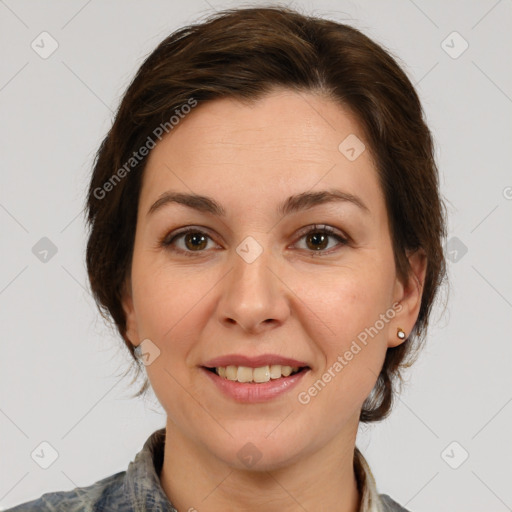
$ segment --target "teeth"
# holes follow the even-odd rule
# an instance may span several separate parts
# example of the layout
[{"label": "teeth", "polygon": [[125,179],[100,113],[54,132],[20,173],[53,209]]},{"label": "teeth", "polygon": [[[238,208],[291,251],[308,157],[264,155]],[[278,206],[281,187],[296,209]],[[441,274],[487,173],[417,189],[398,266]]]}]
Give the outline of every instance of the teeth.
[{"label": "teeth", "polygon": [[[225,377],[230,380],[234,381],[237,380],[237,367],[235,366],[229,366],[225,368]],[[217,368],[217,373],[221,376],[219,371],[220,369],[221,368]]]},{"label": "teeth", "polygon": [[247,367],[239,366],[241,367],[238,367],[237,377],[237,381],[240,382],[251,382],[253,379],[253,372],[251,368]]},{"label": "teeth", "polygon": [[287,377],[288,376],[292,373],[292,368],[289,366],[282,366],[281,368],[281,372],[283,376]]},{"label": "teeth", "polygon": [[269,366],[267,366],[263,367],[255,368],[252,373],[253,373],[253,381],[259,383],[267,382],[269,381],[271,377],[270,370]]},{"label": "teeth", "polygon": [[271,365],[270,368],[270,376],[272,379],[276,379],[281,377],[281,365]]},{"label": "teeth", "polygon": [[295,373],[300,369],[297,367],[275,365],[271,365],[255,368],[240,366],[239,367],[231,365],[226,367],[217,367],[215,370],[218,375],[229,380],[244,383],[252,382],[259,383],[269,382],[272,379],[277,379],[283,377],[287,377],[293,373]]}]

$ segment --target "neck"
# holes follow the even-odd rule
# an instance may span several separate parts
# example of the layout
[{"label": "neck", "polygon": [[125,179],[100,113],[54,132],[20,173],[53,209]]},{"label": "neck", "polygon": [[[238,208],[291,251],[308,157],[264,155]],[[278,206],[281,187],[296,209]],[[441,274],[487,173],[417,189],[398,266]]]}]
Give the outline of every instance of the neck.
[{"label": "neck", "polygon": [[252,471],[233,468],[210,453],[203,450],[178,430],[169,420],[166,427],[166,438],[164,458],[160,479],[164,491],[178,512],[215,512],[220,510],[250,512],[264,509],[269,512],[285,512],[301,510],[321,510],[341,512],[358,512],[361,500],[354,471],[353,462],[356,432],[348,439],[339,439],[295,463],[269,471]]}]

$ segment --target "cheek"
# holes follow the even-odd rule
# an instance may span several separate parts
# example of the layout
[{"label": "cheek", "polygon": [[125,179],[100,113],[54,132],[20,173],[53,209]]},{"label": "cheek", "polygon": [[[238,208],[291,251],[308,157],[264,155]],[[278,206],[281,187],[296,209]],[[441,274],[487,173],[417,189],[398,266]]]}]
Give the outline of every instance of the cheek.
[{"label": "cheek", "polygon": [[335,272],[323,275],[317,274],[305,278],[301,277],[294,290],[298,290],[298,296],[302,298],[306,306],[315,313],[313,322],[322,327],[322,335],[326,335],[325,343],[333,349],[342,350],[347,341],[356,337],[360,332],[374,324],[381,314],[386,312],[390,305],[390,299],[392,295],[392,281],[388,276],[393,272],[385,273],[376,265],[366,265],[358,268],[354,267],[337,268]]},{"label": "cheek", "polygon": [[[315,351],[323,356],[314,379],[297,391],[300,403],[309,411],[312,421],[318,428],[331,429],[333,434],[353,415],[357,415],[364,401],[373,388],[383,363],[387,347],[387,323],[380,321],[381,315],[388,310],[388,293],[383,291],[382,287],[387,286],[389,279],[381,272],[373,272],[367,267],[365,272],[351,269],[323,281],[322,286],[311,287],[309,282],[304,282],[304,297],[308,297],[306,305],[315,313],[312,322],[308,325],[309,335],[315,346]],[[375,330],[376,321],[381,328]]]},{"label": "cheek", "polygon": [[138,258],[134,258],[132,269],[132,289],[134,301],[134,306],[140,333],[148,337],[153,336],[157,339],[161,339],[164,333],[180,322],[198,299],[199,290],[197,284],[197,277],[193,277],[184,272],[179,268],[169,266],[158,261],[161,258],[156,258],[149,253],[147,255],[141,254]]},{"label": "cheek", "polygon": [[[301,292],[306,304],[315,314],[311,323],[308,327],[310,339],[314,341],[316,352],[322,354],[318,376],[322,382],[318,382],[316,389],[304,390],[315,402],[319,410],[328,402],[332,414],[337,417],[344,412],[356,410],[372,390],[383,363],[387,348],[389,322],[393,316],[381,317],[389,311],[392,288],[391,272],[382,271],[391,267],[368,264],[363,266],[339,269],[331,275],[321,279],[304,280]],[[316,399],[316,392],[322,398]]]},{"label": "cheek", "polygon": [[150,365],[146,366],[146,371],[154,393],[166,412],[170,420],[178,424],[183,424],[199,416],[200,420],[204,421],[197,404],[190,396],[200,396],[201,391],[195,388],[194,375],[190,373],[191,356],[200,334],[212,312],[208,310],[208,302],[204,297],[216,281],[215,276],[199,272],[159,263],[151,262],[148,258],[147,263],[141,260],[133,263],[132,276],[134,303],[140,337],[153,340],[160,350],[159,356]]},{"label": "cheek", "polygon": [[[187,268],[148,260],[145,262],[141,259],[134,263],[132,270],[132,287],[138,331],[140,339],[148,338],[158,345],[162,358],[173,373],[185,374],[188,366],[193,365],[194,353],[198,340],[215,313],[213,301],[209,299],[223,273],[210,268]],[[155,373],[155,369],[151,368],[151,374]]]}]

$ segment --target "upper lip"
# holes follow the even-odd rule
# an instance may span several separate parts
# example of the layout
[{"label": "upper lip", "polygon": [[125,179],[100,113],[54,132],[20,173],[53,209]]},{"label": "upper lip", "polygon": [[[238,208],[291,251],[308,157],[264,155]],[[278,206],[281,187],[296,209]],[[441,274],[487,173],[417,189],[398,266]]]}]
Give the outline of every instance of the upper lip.
[{"label": "upper lip", "polygon": [[220,356],[205,362],[203,366],[210,368],[233,366],[242,366],[256,368],[271,365],[276,365],[296,367],[304,367],[308,366],[307,363],[290,358],[275,354],[265,354],[257,356],[248,356],[236,354],[232,354],[230,355]]}]

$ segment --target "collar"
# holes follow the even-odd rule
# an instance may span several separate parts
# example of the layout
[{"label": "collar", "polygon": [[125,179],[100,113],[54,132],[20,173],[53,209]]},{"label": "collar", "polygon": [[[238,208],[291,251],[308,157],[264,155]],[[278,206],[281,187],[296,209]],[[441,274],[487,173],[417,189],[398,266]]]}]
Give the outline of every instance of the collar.
[{"label": "collar", "polygon": [[359,490],[361,497],[361,502],[359,512],[383,512],[380,498],[377,489],[375,479],[366,460],[356,445],[354,453],[354,468]]}]

